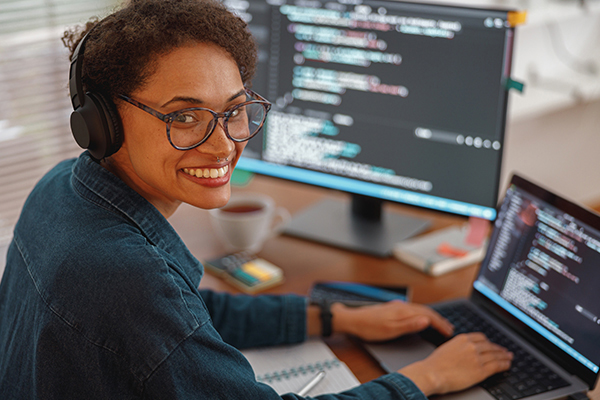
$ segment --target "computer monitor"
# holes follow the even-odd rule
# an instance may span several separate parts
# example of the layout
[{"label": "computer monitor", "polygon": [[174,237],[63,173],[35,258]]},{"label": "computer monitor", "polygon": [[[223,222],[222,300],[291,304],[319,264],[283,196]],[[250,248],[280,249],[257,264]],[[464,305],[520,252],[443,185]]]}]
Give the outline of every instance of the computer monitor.
[{"label": "computer monitor", "polygon": [[495,219],[498,195],[514,34],[510,11],[445,5],[374,0],[227,0],[227,4],[247,20],[259,46],[259,64],[253,88],[274,103],[263,132],[248,143],[237,168],[260,174],[347,192],[353,197],[350,203],[329,200],[309,207],[295,216],[286,233],[380,256],[390,255],[393,244],[423,230],[429,222],[381,209],[384,202],[396,202],[466,216]]}]

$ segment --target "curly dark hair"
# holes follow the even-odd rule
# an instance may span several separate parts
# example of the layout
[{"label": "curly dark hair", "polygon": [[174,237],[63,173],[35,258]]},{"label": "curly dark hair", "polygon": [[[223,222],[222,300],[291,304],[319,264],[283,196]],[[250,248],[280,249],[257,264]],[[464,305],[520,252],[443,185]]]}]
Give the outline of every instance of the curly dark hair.
[{"label": "curly dark hair", "polygon": [[91,20],[81,27],[66,31],[62,39],[65,46],[70,49],[72,61],[74,50],[81,39],[90,31],[90,35],[86,42],[84,62],[82,68],[82,79],[85,90],[103,93],[114,101],[119,93],[127,95],[144,86],[148,78],[155,72],[157,57],[191,42],[213,43],[226,50],[237,64],[244,84],[248,87],[255,71],[257,47],[244,21],[230,12],[217,0],[130,0],[123,8],[101,20]]}]

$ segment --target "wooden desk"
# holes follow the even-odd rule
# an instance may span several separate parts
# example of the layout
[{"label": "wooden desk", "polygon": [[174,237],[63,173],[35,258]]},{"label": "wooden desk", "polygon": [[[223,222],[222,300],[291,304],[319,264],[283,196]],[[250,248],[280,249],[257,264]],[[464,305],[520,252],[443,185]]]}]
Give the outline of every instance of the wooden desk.
[{"label": "wooden desk", "polygon": [[[406,285],[412,288],[412,301],[420,303],[430,303],[468,295],[477,270],[475,265],[435,278],[430,277],[405,265],[393,258],[383,259],[339,249],[287,236],[279,236],[268,241],[258,255],[284,269],[285,280],[283,284],[261,293],[293,293],[306,295],[314,282],[320,280],[337,280],[386,285]],[[255,177],[247,187],[232,189],[236,192],[259,192],[273,197],[277,205],[287,208],[292,214],[326,197],[333,197],[349,202],[348,196],[332,191],[265,177]],[[192,252],[200,260],[209,259],[224,254],[224,249],[214,234],[206,211],[196,209],[183,204],[170,220]],[[369,381],[385,373],[377,363],[356,343],[341,334],[326,340],[336,355],[348,365],[362,383]],[[462,218],[395,205],[388,205],[390,211],[408,213],[432,220],[432,230],[463,222]],[[235,293],[240,291],[206,272],[200,287]],[[594,399],[600,399],[600,394]]]}]

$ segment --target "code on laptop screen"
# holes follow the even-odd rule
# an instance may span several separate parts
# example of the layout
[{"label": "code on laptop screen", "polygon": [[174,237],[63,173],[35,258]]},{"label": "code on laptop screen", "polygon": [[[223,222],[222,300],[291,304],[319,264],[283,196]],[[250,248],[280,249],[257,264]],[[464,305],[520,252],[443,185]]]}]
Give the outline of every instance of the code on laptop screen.
[{"label": "code on laptop screen", "polygon": [[543,201],[513,185],[508,191],[500,210],[490,245],[490,252],[475,285],[476,289],[493,300],[593,371],[597,373],[600,350],[600,302],[597,295],[600,284],[600,232],[561,210]]}]

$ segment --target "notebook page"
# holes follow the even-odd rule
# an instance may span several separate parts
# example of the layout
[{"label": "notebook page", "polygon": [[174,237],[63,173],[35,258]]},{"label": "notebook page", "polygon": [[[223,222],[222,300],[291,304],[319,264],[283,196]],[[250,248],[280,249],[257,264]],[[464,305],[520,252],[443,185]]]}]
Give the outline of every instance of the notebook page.
[{"label": "notebook page", "polygon": [[297,392],[321,370],[325,370],[326,374],[322,381],[307,394],[313,396],[326,393],[335,393],[347,390],[360,384],[348,367],[338,359],[324,342],[318,339],[312,339],[301,344],[244,350],[243,353],[251,364],[257,377],[257,381],[265,383],[274,388],[278,394]]}]

